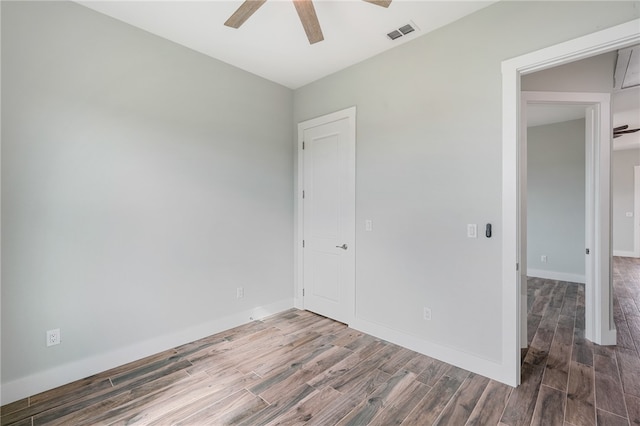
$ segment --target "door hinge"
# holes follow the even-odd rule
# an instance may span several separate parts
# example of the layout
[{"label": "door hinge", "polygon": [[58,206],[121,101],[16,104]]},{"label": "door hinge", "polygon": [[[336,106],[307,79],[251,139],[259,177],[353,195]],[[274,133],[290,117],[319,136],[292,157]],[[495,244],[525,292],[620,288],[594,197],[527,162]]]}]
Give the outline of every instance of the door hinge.
[{"label": "door hinge", "polygon": [[303,189],[302,193],[302,197],[304,200],[305,196],[305,192]]},{"label": "door hinge", "polygon": [[304,298],[305,294],[305,290],[303,287],[302,291],[302,295]]},{"label": "door hinge", "polygon": [[516,271],[519,271],[519,263],[516,263]]},{"label": "door hinge", "polygon": [[302,148],[304,151],[305,147],[305,143],[303,140],[302,144]]},{"label": "door hinge", "polygon": [[588,248],[586,248],[586,254],[589,255],[590,253],[590,249]]},{"label": "door hinge", "polygon": [[305,240],[303,240],[302,242],[302,246],[304,249],[305,245]]}]

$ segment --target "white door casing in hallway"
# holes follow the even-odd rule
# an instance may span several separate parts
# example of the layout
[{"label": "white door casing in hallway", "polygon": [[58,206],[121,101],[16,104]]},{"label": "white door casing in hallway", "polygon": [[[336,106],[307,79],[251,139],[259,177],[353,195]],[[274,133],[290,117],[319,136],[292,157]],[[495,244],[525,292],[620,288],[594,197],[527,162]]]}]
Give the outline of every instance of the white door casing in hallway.
[{"label": "white door casing in hallway", "polygon": [[299,159],[302,194],[302,247],[298,262],[301,271],[304,309],[309,310],[345,323],[350,323],[354,315],[355,273],[355,107],[303,122],[298,125],[299,143]]},{"label": "white door casing in hallway", "polygon": [[[571,105],[577,109],[582,109],[585,120],[585,194],[585,251],[584,256],[586,266],[581,280],[579,276],[564,278],[561,273],[545,272],[548,276],[533,274],[533,276],[576,282],[585,282],[587,291],[586,302],[586,333],[588,338],[602,345],[603,337],[596,329],[596,325],[601,323],[602,319],[610,316],[609,308],[610,294],[606,291],[609,287],[608,281],[602,277],[609,275],[606,271],[602,274],[595,274],[599,270],[609,269],[608,255],[607,250],[601,250],[595,243],[603,238],[607,240],[608,230],[600,225],[602,213],[598,210],[596,202],[607,195],[600,189],[608,184],[600,182],[599,173],[606,175],[606,171],[600,172],[607,160],[600,155],[601,145],[608,145],[610,129],[610,95],[605,93],[547,92],[531,92],[523,91],[521,95],[521,129],[520,144],[523,157],[521,161],[520,202],[521,213],[520,217],[521,297],[521,347],[527,347],[527,328],[526,324],[527,306],[526,302],[528,269],[526,265],[528,240],[526,235],[527,213],[527,151],[528,107],[535,105],[540,106]],[[612,345],[615,341],[615,336],[608,336],[605,341]],[[538,274],[542,271],[533,271]]]},{"label": "white door casing in hallway", "polygon": [[[615,327],[612,326],[610,268],[610,220],[609,215],[610,195],[608,189],[610,185],[610,142],[611,136],[610,95],[605,93],[549,92],[521,92],[521,107],[522,133],[520,137],[521,155],[520,197],[521,209],[520,223],[521,263],[526,259],[526,189],[527,185],[526,166],[526,127],[526,113],[528,104],[569,104],[585,107],[585,226],[585,273],[586,295],[586,338],[598,344],[616,344]],[[526,268],[522,268],[521,289],[526,289]],[[522,300],[521,318],[526,318],[526,300]],[[526,337],[521,335],[521,344],[526,341]],[[526,332],[526,325],[521,332]]]}]

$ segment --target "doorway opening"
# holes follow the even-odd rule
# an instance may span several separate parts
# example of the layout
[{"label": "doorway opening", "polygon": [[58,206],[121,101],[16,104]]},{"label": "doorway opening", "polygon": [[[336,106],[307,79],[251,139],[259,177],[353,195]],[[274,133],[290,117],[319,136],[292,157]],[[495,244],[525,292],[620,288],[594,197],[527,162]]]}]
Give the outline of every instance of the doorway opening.
[{"label": "doorway opening", "polygon": [[[577,175],[569,192],[561,193],[554,202],[556,209],[574,194],[574,222],[584,221],[578,225],[584,232],[577,230],[571,216],[565,218],[564,229],[555,230],[561,234],[556,236],[553,248],[557,249],[556,269],[559,265],[564,271],[549,272],[554,268],[546,268],[543,274],[538,273],[539,277],[585,283],[585,337],[593,342],[604,345],[615,344],[616,336],[612,307],[610,224],[610,144],[611,138],[610,115],[610,93],[523,92],[521,111],[520,160],[521,170],[519,190],[520,225],[521,299],[520,311],[521,319],[521,347],[527,347],[527,278],[534,269],[528,264],[532,259],[528,252],[531,247],[530,240],[527,236],[528,225],[537,225],[535,211],[528,208],[528,197],[531,187],[528,183],[529,173],[528,167],[530,150],[528,144],[527,114],[537,105],[570,106],[584,112],[583,134],[573,126],[570,133],[579,133],[578,149],[563,154],[571,159],[562,163],[563,182],[555,184],[549,181],[541,190],[547,194],[571,183],[570,169],[576,168]],[[547,205],[542,216],[547,222],[552,217],[558,220],[563,214],[559,211],[549,211],[551,205]],[[534,243],[539,234],[544,235],[548,223],[533,235]],[[557,159],[562,158],[559,141],[556,141]],[[564,133],[560,136],[568,141],[572,139],[572,135]],[[538,265],[544,265],[548,260],[545,253]],[[529,221],[528,213],[534,211],[533,221]],[[584,216],[580,215],[580,204],[584,206]],[[547,233],[546,238],[552,238],[552,233]],[[551,128],[560,129],[557,125]],[[581,193],[584,199],[579,200]],[[582,169],[584,178],[580,176]]]},{"label": "doorway opening", "polygon": [[[520,382],[520,353],[522,328],[521,305],[521,242],[522,228],[521,217],[522,147],[520,143],[521,127],[521,104],[520,79],[522,75],[564,64],[640,43],[640,34],[638,30],[640,19],[623,24],[502,62],[503,124],[502,177],[502,221],[503,229],[502,252],[503,336],[502,354],[505,371],[509,373],[509,383],[516,387]],[[609,220],[610,202],[609,193],[607,197],[598,199],[595,204],[601,213],[600,218],[609,226]],[[605,246],[609,255],[602,258],[610,259],[609,237],[605,242],[602,238],[595,243],[599,251]],[[606,152],[604,159],[605,165],[601,170],[610,167],[610,152]],[[607,331],[615,336],[615,329],[611,330],[610,325]],[[600,325],[604,327],[612,323],[608,321]],[[609,269],[609,276],[604,282],[611,282]],[[597,273],[604,274],[602,269]],[[599,159],[603,159],[602,152]]]}]

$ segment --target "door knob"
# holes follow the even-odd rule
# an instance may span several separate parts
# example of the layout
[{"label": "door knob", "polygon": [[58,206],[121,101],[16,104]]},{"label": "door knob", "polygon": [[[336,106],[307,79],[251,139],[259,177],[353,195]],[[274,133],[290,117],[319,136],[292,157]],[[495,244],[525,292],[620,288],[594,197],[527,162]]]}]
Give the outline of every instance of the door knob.
[{"label": "door knob", "polygon": [[336,246],[336,248],[340,248],[344,250],[347,250],[348,247],[346,243],[344,243],[344,244],[340,246]]}]

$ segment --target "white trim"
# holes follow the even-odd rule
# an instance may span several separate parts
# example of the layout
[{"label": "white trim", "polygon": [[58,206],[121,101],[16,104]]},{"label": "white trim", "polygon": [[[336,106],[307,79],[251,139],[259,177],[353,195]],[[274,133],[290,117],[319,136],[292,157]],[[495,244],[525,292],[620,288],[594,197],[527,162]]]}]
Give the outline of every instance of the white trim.
[{"label": "white trim", "polygon": [[[1,165],[2,163],[1,159],[2,155],[2,142],[0,137],[0,187],[2,187],[1,183],[2,179],[2,169]],[[2,197],[0,197],[0,241],[2,241],[2,220],[1,216],[2,208]],[[1,382],[2,375],[0,370],[0,404],[2,404],[3,391],[2,380]],[[0,329],[0,366],[2,366],[2,345],[1,326]],[[2,133],[2,112],[1,114],[2,106],[0,101],[0,136]],[[0,271],[2,270],[2,244],[0,244]],[[2,81],[1,74],[2,67],[1,65],[2,59],[0,54],[0,82]],[[0,273],[0,295],[2,288],[2,274]],[[0,99],[2,99],[2,89],[0,83]],[[2,313],[1,303],[0,303],[0,318],[2,317],[1,313]],[[0,23],[1,21],[1,12],[2,8],[0,5]],[[0,32],[0,40],[1,38],[1,30]],[[0,41],[0,47],[1,45],[1,39]],[[1,302],[1,297],[0,298],[0,302]]]},{"label": "white trim", "polygon": [[502,62],[502,121],[503,125],[502,138],[502,223],[503,227],[502,250],[502,359],[503,367],[502,376],[509,378],[504,382],[514,386],[520,383],[520,332],[519,303],[520,281],[517,269],[519,244],[518,221],[519,208],[518,191],[519,152],[518,148],[520,107],[520,79],[521,75],[560,65],[640,43],[640,18],[626,23],[508,60]]},{"label": "white trim", "polygon": [[158,337],[107,353],[103,353],[59,366],[55,368],[40,372],[9,382],[2,384],[2,405],[78,380],[145,357],[233,328],[283,311],[293,307],[293,299],[286,299],[270,304],[243,311],[180,331]]},{"label": "white trim", "polygon": [[528,209],[528,163],[527,159],[528,145],[528,109],[526,106],[525,92],[523,92],[520,105],[520,142],[518,158],[519,169],[518,174],[519,178],[518,182],[519,208],[518,224],[519,236],[519,247],[517,256],[520,261],[520,273],[519,277],[520,287],[520,313],[519,317],[520,321],[519,331],[520,333],[520,348],[528,348],[528,320],[527,316],[528,308],[528,283],[526,274],[528,267],[528,260],[527,256],[528,240],[526,221]]},{"label": "white trim", "polygon": [[298,137],[296,146],[296,150],[294,170],[294,223],[293,242],[294,248],[293,252],[294,256],[293,260],[294,278],[293,282],[294,286],[294,306],[298,309],[304,309],[303,292],[303,262],[302,241],[304,233],[303,230],[304,223],[303,218],[303,204],[302,200],[303,196],[304,170],[302,150],[302,139],[298,127]]},{"label": "white trim", "polygon": [[634,197],[634,218],[633,216],[634,225],[633,229],[634,235],[634,255],[631,257],[640,258],[640,166],[634,166],[634,187],[633,191]]},{"label": "white trim", "polygon": [[339,319],[348,324],[352,323],[355,316],[355,264],[356,242],[355,219],[355,192],[356,174],[355,170],[356,158],[356,116],[357,110],[356,105],[348,108],[301,122],[297,125],[297,167],[294,178],[295,194],[295,219],[296,223],[294,227],[294,293],[295,297],[294,302],[296,308],[304,309],[303,287],[304,279],[304,272],[303,267],[304,261],[302,243],[304,236],[304,213],[302,200],[304,185],[304,159],[303,146],[304,130],[343,119],[349,119],[350,162],[355,166],[349,172],[347,179],[349,187],[349,191],[352,195],[350,203],[346,208],[352,218],[353,225],[346,240],[350,248],[354,260],[352,270],[351,284],[347,290],[347,303],[350,308],[347,313],[346,321]]},{"label": "white trim", "polygon": [[518,193],[519,178],[518,161],[519,154],[517,141],[520,125],[518,121],[520,117],[520,74],[516,66],[505,60],[502,64],[502,97],[503,122],[502,141],[502,291],[502,346],[503,374],[509,378],[504,382],[514,387],[520,384],[520,328],[522,327],[520,315],[520,300],[521,284],[519,266],[519,249],[520,245],[518,227],[519,204]]},{"label": "white trim", "polygon": [[614,250],[613,252],[613,256],[620,257],[640,258],[640,256],[636,253],[632,251],[628,251]]},{"label": "white trim", "polygon": [[527,269],[527,276],[531,277],[547,279],[567,282],[580,283],[585,284],[585,277],[584,275],[568,273],[553,271],[534,269]]},{"label": "white trim", "polygon": [[[600,107],[591,105],[585,110],[585,155],[584,159],[585,169],[585,222],[584,247],[593,250],[596,246],[596,218],[595,191],[596,185],[595,181],[597,173],[595,165],[595,160],[597,156],[596,150],[598,135],[598,127],[602,118],[600,114]],[[590,254],[587,254],[585,250],[585,327],[585,338],[588,334],[591,337],[594,327],[593,301],[594,299],[593,283],[597,279],[596,270],[596,258]]]},{"label": "white trim", "polygon": [[505,373],[505,369],[500,361],[492,361],[473,354],[425,340],[419,337],[383,326],[357,317],[351,327],[357,330],[412,350],[440,360],[442,361],[504,383],[508,383],[510,379],[510,375]]}]

